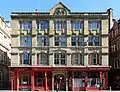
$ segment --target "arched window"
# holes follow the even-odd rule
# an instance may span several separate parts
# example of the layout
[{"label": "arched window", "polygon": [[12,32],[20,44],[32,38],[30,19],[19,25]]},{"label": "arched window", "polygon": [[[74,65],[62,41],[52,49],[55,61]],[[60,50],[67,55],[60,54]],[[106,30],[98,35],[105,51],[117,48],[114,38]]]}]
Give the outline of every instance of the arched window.
[{"label": "arched window", "polygon": [[54,64],[57,65],[66,65],[67,63],[67,56],[66,51],[59,51],[61,52],[57,51],[54,53]]},{"label": "arched window", "polygon": [[80,53],[72,53],[71,57],[71,61],[72,65],[83,65],[83,55]]},{"label": "arched window", "polygon": [[41,53],[37,54],[37,64],[44,65],[48,65],[49,63],[49,57],[47,53]]},{"label": "arched window", "polygon": [[31,54],[26,51],[20,54],[20,64],[31,64]]},{"label": "arched window", "polygon": [[101,65],[100,54],[96,52],[92,52],[94,53],[90,53],[89,56],[89,64],[92,65]]}]

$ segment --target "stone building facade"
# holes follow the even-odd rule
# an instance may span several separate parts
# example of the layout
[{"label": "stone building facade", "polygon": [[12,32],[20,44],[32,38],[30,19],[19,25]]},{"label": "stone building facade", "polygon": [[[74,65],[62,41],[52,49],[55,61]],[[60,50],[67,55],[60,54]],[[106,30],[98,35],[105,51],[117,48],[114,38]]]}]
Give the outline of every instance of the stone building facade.
[{"label": "stone building facade", "polygon": [[10,31],[11,33],[10,22],[9,21],[5,21],[3,17],[1,15],[0,18],[0,90],[3,89],[9,89],[9,82],[10,84],[9,79],[9,68],[11,57],[11,36]]},{"label": "stone building facade", "polygon": [[37,11],[33,12],[11,12],[12,26],[12,35],[11,33],[12,41],[12,50],[11,69],[12,73],[11,84],[11,90],[42,90],[40,91],[48,90],[46,91],[55,90],[58,88],[62,91],[95,90],[108,89],[108,75],[109,65],[108,60],[109,56],[108,41],[108,32],[110,27],[111,27],[110,23],[112,19],[112,9],[109,9],[105,12],[73,12],[60,2],[52,8],[51,8],[49,12],[41,12]]}]

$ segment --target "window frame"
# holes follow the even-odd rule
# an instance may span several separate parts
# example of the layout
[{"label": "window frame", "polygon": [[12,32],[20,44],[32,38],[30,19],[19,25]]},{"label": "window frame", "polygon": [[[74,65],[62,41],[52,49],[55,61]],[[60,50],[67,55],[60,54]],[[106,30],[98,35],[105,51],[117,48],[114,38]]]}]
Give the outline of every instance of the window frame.
[{"label": "window frame", "polygon": [[100,57],[101,57],[100,53],[94,52],[92,53],[90,53],[89,56],[89,65],[101,65],[101,61]]},{"label": "window frame", "polygon": [[23,31],[32,30],[32,21],[24,20],[23,21],[19,21],[20,26],[20,30],[25,30]]},{"label": "window frame", "polygon": [[[83,46],[84,40],[83,36],[71,36],[71,46],[79,46]],[[74,40],[73,41],[73,39],[74,39]],[[73,44],[74,42],[74,45]]]},{"label": "window frame", "polygon": [[49,21],[47,20],[39,20],[41,21],[37,21],[37,30],[48,30],[49,28]]},{"label": "window frame", "polygon": [[88,45],[91,46],[101,46],[100,39],[102,38],[98,35],[94,36],[89,36],[88,39]]},{"label": "window frame", "polygon": [[[62,36],[54,36],[54,46],[58,46],[65,47],[67,46],[67,37],[64,35],[60,35]],[[62,40],[61,41],[61,39],[62,39]]]},{"label": "window frame", "polygon": [[[91,31],[96,31],[101,29],[101,21],[99,20],[89,20],[88,23],[88,31],[93,30]],[[92,25],[95,24],[97,25]],[[96,28],[93,28],[94,27]]]},{"label": "window frame", "polygon": [[[25,51],[26,52],[20,53],[20,64],[23,65],[30,65],[32,60],[32,57],[30,53],[29,53]],[[28,59],[25,59],[24,56],[26,53],[28,54]],[[26,62],[27,62],[27,63],[26,64]]]},{"label": "window frame", "polygon": [[74,30],[78,31],[83,30],[84,26],[84,25],[83,21],[77,20],[72,20],[71,23],[71,30],[73,30],[74,32]]},{"label": "window frame", "polygon": [[71,61],[72,65],[83,65],[84,61],[83,63],[83,54],[81,53],[72,53],[71,56]]},{"label": "window frame", "polygon": [[54,20],[54,30],[61,31],[64,29],[65,30],[67,30],[67,21],[65,20]]},{"label": "window frame", "polygon": [[[64,65],[62,66],[67,65],[67,53],[65,52],[55,52],[54,55],[54,65],[57,65],[55,66],[60,65]],[[64,63],[62,63],[63,61],[64,59]],[[63,54],[64,57],[62,57]]]},{"label": "window frame", "polygon": [[37,46],[49,46],[49,40],[50,40],[49,36],[45,36],[44,34],[44,36],[38,35],[37,38]]},{"label": "window frame", "polygon": [[[48,53],[38,53],[37,56],[37,64],[40,65],[49,65],[49,57]],[[46,55],[45,56],[45,57],[42,56]],[[44,62],[45,61],[47,62]]]},{"label": "window frame", "polygon": [[32,45],[32,36],[31,35],[23,36],[25,35],[20,35],[20,46],[27,47],[31,47]]}]

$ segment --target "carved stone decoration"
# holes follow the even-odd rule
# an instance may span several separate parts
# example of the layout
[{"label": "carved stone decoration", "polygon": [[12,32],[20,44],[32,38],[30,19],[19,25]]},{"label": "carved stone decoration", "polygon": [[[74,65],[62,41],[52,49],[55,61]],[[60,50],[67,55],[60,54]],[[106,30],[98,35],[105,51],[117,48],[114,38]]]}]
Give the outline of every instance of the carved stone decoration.
[{"label": "carved stone decoration", "polygon": [[63,8],[57,8],[54,13],[54,15],[67,15],[67,13],[65,9]]}]

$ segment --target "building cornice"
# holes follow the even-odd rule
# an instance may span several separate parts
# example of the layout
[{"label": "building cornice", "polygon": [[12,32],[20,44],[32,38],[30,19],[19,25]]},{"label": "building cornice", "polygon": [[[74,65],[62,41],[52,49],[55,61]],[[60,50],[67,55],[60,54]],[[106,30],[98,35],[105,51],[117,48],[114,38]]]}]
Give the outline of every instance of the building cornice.
[{"label": "building cornice", "polygon": [[10,16],[12,17],[10,18],[30,18],[28,17],[37,18],[35,17],[40,18],[46,17],[49,18],[66,18],[64,17],[71,18],[81,18],[79,17],[84,18],[108,18],[109,15],[108,12],[72,12],[68,15],[50,15],[50,12],[12,12]]}]

